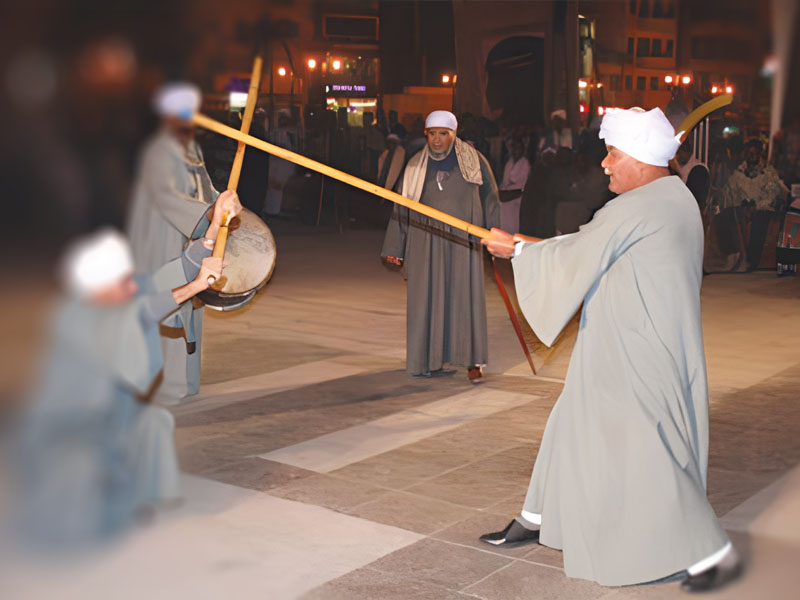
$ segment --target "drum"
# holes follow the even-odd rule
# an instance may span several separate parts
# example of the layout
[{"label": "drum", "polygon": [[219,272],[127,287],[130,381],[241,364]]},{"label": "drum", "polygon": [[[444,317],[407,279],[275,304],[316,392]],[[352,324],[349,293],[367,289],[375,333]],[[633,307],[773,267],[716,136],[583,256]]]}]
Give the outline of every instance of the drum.
[{"label": "drum", "polygon": [[240,221],[238,228],[229,230],[224,259],[226,265],[223,269],[221,278],[207,290],[197,295],[209,308],[220,311],[231,311],[245,306],[267,282],[271,276],[276,262],[276,246],[274,238],[268,226],[257,216],[244,207],[238,217]]}]

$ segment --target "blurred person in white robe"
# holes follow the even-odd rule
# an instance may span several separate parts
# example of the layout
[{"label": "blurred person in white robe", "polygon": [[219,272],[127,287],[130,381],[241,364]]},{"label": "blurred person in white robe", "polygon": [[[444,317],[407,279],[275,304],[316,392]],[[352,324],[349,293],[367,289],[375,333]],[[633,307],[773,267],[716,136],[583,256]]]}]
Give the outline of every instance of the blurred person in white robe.
[{"label": "blurred person in white robe", "polygon": [[[160,321],[197,293],[207,289],[209,276],[220,277],[223,259],[212,258],[213,238],[193,241],[179,258],[166,264],[152,276],[134,273],[134,261],[127,240],[118,232],[107,228],[75,243],[67,253],[62,266],[62,277],[66,293],[54,315],[50,343],[36,385],[17,420],[9,448],[16,494],[12,501],[12,532],[23,541],[43,550],[69,549],[113,536],[136,520],[180,499],[179,472],[173,437],[174,419],[166,409],[148,401],[163,363],[158,329]],[[215,237],[220,221],[218,216],[209,226],[207,234]]]},{"label": "blurred person in white robe", "polygon": [[[176,82],[165,85],[156,92],[153,101],[155,111],[162,119],[161,127],[146,143],[141,154],[126,227],[133,252],[135,267],[138,272],[150,274],[181,255],[185,245],[218,195],[206,170],[201,149],[194,136],[194,126],[189,119],[201,107],[200,91],[192,84]],[[183,398],[197,393],[200,379],[203,308],[187,302],[163,323],[162,342],[164,357],[164,376],[156,396],[157,401],[166,405],[175,404]]]},{"label": "blurred person in white robe", "polygon": [[531,168],[529,160],[524,155],[524,145],[520,139],[514,138],[509,143],[510,156],[505,166],[502,181],[499,187],[499,195],[501,211],[501,229],[512,232],[519,232],[519,213],[523,193]]}]

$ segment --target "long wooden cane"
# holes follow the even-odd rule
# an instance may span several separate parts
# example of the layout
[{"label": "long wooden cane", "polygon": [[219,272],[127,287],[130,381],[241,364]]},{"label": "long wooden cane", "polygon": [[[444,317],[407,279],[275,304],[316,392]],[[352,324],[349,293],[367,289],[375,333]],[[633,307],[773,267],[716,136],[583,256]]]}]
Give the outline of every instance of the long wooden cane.
[{"label": "long wooden cane", "polygon": [[[247,134],[251,124],[258,96],[263,61],[261,55],[255,57],[253,65],[246,104],[241,126],[240,133]],[[247,144],[240,140],[237,147],[228,181],[227,190],[236,192],[240,178],[244,155]],[[212,254],[212,257],[223,258],[229,231],[229,213],[223,213],[221,223]],[[216,279],[213,275],[208,277],[209,285],[213,284]]]},{"label": "long wooden cane", "polygon": [[392,191],[343,172],[329,166],[236,130],[201,114],[195,114],[192,121],[197,125],[287,160],[321,173],[327,176],[386,199],[429,217],[436,219],[458,229],[480,238],[488,238],[491,234],[489,230],[460,219],[421,203],[409,199]]}]

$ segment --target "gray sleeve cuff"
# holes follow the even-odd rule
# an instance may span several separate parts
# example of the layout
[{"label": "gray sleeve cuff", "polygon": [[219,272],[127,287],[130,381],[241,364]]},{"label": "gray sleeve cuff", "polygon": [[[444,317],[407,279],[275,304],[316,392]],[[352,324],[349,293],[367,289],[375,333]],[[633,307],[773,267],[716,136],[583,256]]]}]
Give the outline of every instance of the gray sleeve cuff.
[{"label": "gray sleeve cuff", "polygon": [[142,323],[147,326],[157,324],[165,317],[178,308],[178,304],[175,301],[171,290],[167,290],[159,293],[146,296],[143,300],[141,315]]},{"label": "gray sleeve cuff", "polygon": [[203,259],[211,256],[212,251],[204,246],[201,238],[191,242],[182,255],[182,266],[188,282],[193,280],[199,273]]}]

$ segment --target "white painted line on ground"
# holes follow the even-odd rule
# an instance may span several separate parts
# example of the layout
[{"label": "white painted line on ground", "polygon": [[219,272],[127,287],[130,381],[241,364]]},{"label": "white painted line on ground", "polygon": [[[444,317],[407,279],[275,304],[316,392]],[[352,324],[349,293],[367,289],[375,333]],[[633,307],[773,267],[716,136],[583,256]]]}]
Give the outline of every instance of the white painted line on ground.
[{"label": "white painted line on ground", "polygon": [[171,412],[177,416],[209,410],[241,401],[273,394],[288,390],[360,374],[369,371],[370,369],[327,360],[323,360],[302,364],[281,370],[233,380],[202,386],[199,394],[187,403],[170,408]]},{"label": "white painted line on ground", "polygon": [[468,392],[456,395],[415,408],[401,411],[373,421],[321,436],[301,443],[258,455],[262,458],[322,473],[327,473],[348,465],[420,440],[456,427],[464,423],[525,404],[539,398],[532,395],[477,388]]},{"label": "white painted line on ground", "polygon": [[11,570],[9,563],[1,564],[3,598],[85,600],[112,597],[118,600],[141,600],[145,598],[183,598],[195,600],[227,598],[296,598],[310,590],[423,538],[420,534],[354,517],[314,505],[278,498],[262,493],[187,475],[183,480],[186,504],[156,524],[138,531],[116,545],[82,561],[72,560],[67,564],[31,565],[17,562]]}]

